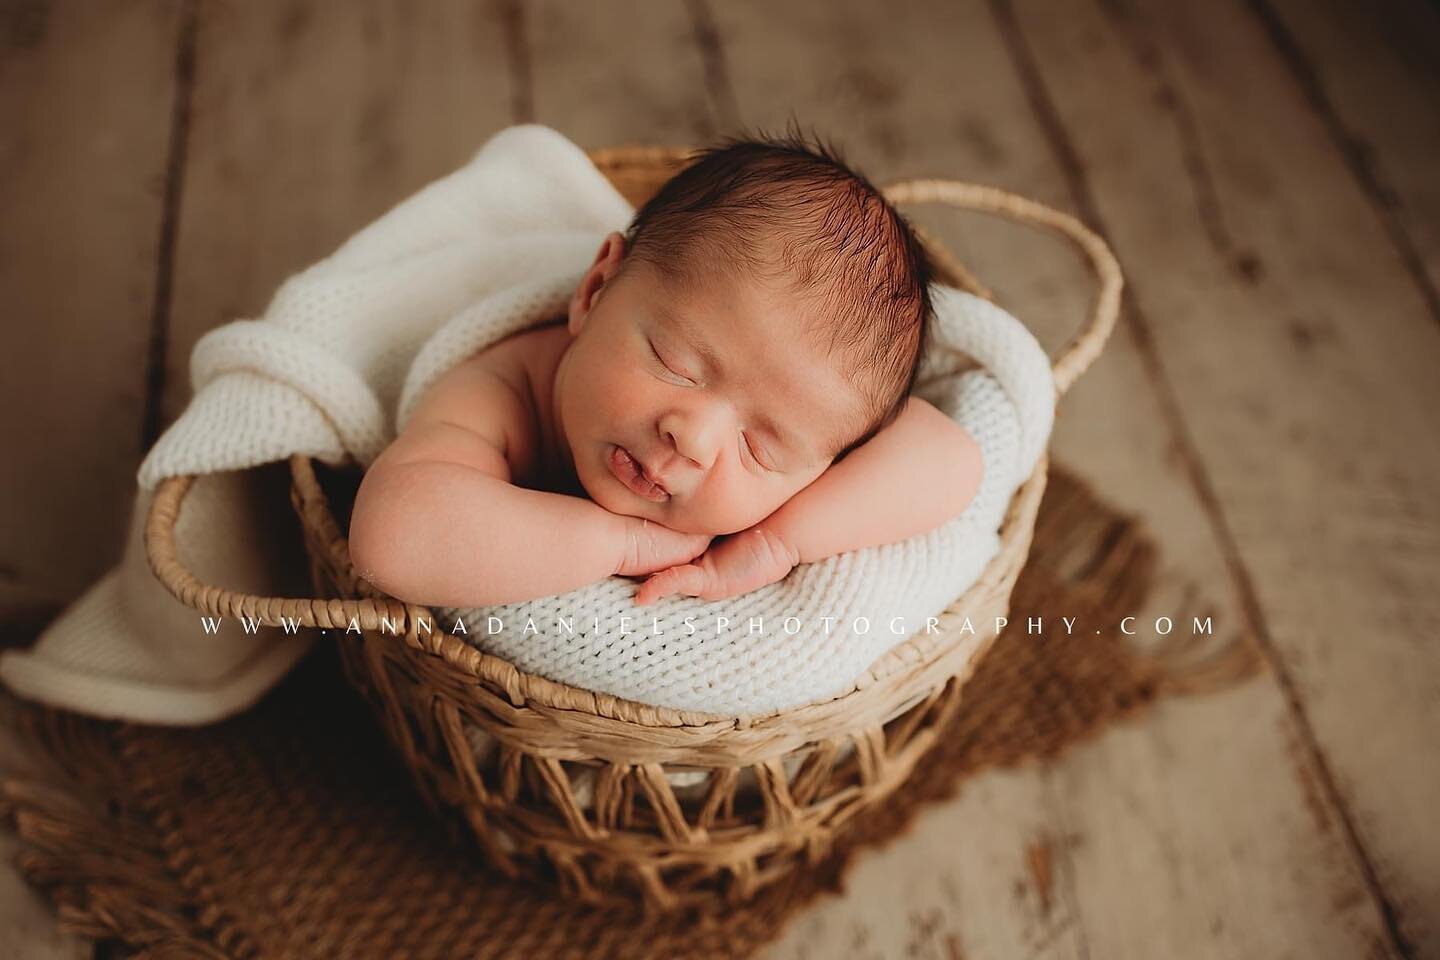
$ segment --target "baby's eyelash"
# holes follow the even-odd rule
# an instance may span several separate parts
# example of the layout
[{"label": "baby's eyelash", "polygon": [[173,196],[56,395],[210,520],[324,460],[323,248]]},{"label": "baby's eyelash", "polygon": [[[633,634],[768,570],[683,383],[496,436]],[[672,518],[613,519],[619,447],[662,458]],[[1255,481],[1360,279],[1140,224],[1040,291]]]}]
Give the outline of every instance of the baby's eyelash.
[{"label": "baby's eyelash", "polygon": [[660,355],[653,342],[647,341],[652,356],[660,365],[663,368],[673,375],[689,382],[690,378],[672,369],[664,360]]},{"label": "baby's eyelash", "polygon": [[743,439],[746,447],[752,459],[764,469],[769,470],[773,469],[760,457],[756,453],[754,448],[751,444],[748,435],[743,435]]}]

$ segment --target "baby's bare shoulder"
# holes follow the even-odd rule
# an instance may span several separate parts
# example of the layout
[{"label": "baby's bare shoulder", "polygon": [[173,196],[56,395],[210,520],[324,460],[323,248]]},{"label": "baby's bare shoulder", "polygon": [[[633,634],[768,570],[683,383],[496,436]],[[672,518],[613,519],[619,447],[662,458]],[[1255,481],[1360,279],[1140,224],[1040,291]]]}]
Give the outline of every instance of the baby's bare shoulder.
[{"label": "baby's bare shoulder", "polygon": [[532,384],[550,381],[560,355],[559,349],[568,338],[563,325],[549,325],[519,332],[476,352],[465,362],[477,365],[503,378],[519,391],[528,394],[533,393]]},{"label": "baby's bare shoulder", "polygon": [[515,334],[470,355],[436,385],[438,414],[455,423],[461,423],[498,441],[510,466],[512,482],[524,482],[538,468],[541,451],[541,419],[546,416],[546,400],[563,345],[568,336],[563,328],[544,327]]}]

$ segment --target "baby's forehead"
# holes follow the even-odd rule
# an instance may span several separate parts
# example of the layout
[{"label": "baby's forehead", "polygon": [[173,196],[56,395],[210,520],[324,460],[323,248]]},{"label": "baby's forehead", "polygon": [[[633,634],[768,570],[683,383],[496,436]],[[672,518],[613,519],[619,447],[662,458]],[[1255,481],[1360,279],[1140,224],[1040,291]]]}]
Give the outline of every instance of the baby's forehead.
[{"label": "baby's forehead", "polygon": [[816,335],[831,325],[822,304],[797,295],[795,290],[771,276],[741,271],[727,271],[696,279],[654,278],[641,292],[654,316],[672,331],[692,341],[708,360],[717,360],[716,354],[732,349],[742,355],[780,355],[802,357],[809,363],[847,371],[849,359],[844,351],[832,350],[825,338]]}]

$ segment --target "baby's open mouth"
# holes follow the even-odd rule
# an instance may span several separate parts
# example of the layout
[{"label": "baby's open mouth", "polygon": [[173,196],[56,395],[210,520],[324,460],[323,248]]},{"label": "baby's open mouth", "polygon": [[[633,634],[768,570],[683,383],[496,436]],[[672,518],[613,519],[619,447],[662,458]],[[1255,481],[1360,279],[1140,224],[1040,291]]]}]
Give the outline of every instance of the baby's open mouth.
[{"label": "baby's open mouth", "polygon": [[662,485],[653,482],[645,477],[643,467],[626,449],[617,445],[613,448],[608,461],[610,469],[621,482],[638,495],[653,501],[662,502],[668,499],[670,495]]}]

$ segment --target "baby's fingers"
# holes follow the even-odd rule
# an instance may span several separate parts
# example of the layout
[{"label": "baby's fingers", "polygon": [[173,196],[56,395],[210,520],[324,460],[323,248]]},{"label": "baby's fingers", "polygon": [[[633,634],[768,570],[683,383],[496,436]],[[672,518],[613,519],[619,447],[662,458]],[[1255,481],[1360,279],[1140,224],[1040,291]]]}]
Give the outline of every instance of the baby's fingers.
[{"label": "baby's fingers", "polygon": [[705,579],[704,573],[698,566],[690,564],[671,567],[651,576],[641,585],[635,596],[635,604],[643,606],[669,595],[676,594],[695,596],[701,592]]}]

